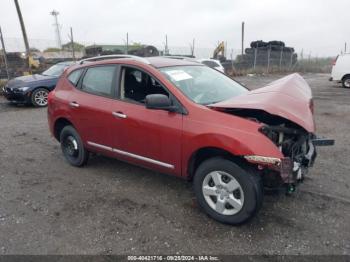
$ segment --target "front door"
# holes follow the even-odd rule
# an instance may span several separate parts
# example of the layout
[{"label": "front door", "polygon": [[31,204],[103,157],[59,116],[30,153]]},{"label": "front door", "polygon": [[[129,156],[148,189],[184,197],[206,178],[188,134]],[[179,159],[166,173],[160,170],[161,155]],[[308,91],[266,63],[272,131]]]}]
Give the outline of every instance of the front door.
[{"label": "front door", "polygon": [[155,110],[147,109],[144,104],[146,95],[151,94],[161,94],[170,95],[168,91],[163,88],[153,77],[141,70],[130,67],[124,67],[121,69],[120,94],[120,100],[112,103],[112,110],[115,118],[112,127],[113,144],[114,152],[117,156],[131,162],[158,170],[162,172],[181,175],[181,169],[182,129],[182,123],[183,115],[180,113],[170,112],[163,110]]}]

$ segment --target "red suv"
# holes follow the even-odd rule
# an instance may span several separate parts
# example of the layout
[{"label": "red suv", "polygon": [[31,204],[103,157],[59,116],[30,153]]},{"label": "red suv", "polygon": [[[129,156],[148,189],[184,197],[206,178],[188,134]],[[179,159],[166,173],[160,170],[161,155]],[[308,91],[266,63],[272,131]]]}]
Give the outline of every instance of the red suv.
[{"label": "red suv", "polygon": [[279,187],[286,184],[289,192],[293,191],[296,183],[302,180],[308,169],[313,164],[316,154],[314,144],[324,144],[333,142],[325,140],[315,140],[315,132],[311,91],[306,82],[297,74],[293,74],[276,81],[265,87],[251,91],[222,73],[196,62],[159,57],[145,58],[129,56],[114,56],[88,59],[68,68],[60,78],[55,90],[49,94],[48,105],[48,117],[51,133],[60,142],[63,153],[68,162],[76,167],[86,164],[90,153],[98,153],[123,160],[138,165],[193,181],[194,189],[199,204],[213,219],[230,224],[240,224],[255,215],[263,203],[263,187]]}]

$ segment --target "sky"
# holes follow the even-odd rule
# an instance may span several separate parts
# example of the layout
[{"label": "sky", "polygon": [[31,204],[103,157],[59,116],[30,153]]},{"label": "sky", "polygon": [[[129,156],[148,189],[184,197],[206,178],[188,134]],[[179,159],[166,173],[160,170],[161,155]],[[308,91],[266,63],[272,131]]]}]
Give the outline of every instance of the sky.
[{"label": "sky", "polygon": [[[171,52],[171,47],[188,47],[194,38],[196,48],[203,48],[214,49],[219,41],[226,41],[230,49],[240,52],[241,44],[241,22],[245,21],[245,47],[249,47],[250,42],[256,40],[282,40],[289,46],[294,47],[299,54],[302,50],[305,56],[310,55],[314,57],[335,56],[343,50],[346,41],[350,50],[350,0],[344,0],[214,0],[42,0],[19,0],[31,47],[37,43],[54,46],[55,42],[54,18],[49,13],[54,9],[60,13],[58,17],[61,28],[61,36],[64,43],[68,41],[68,34],[71,26],[73,28],[75,41],[87,44],[123,44],[126,38],[126,32],[129,32],[129,41],[150,44],[160,47],[164,45],[166,33]],[[6,44],[11,49],[22,46],[21,39],[22,35],[13,0],[0,0],[0,25],[2,29]]]}]

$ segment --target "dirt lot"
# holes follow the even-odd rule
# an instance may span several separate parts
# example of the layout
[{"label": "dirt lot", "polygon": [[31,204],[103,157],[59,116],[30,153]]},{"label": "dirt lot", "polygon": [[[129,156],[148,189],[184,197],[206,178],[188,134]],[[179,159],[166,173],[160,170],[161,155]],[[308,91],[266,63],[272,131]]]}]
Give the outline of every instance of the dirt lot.
[{"label": "dirt lot", "polygon": [[[142,254],[329,254],[350,254],[350,170],[349,166],[350,144],[350,90],[341,88],[327,81],[328,75],[304,75],[314,91],[317,128],[319,134],[336,139],[335,147],[320,148],[318,160],[309,177],[292,197],[287,197],[283,194],[265,196],[264,206],[258,216],[249,223],[239,227],[235,227],[219,224],[200,212],[195,204],[190,183],[100,156],[93,157],[86,168],[75,168],[68,165],[63,158],[58,143],[50,136],[47,125],[46,110],[10,105],[0,97],[0,254]],[[237,79],[250,87],[257,87],[269,82],[279,76],[243,77]]]}]

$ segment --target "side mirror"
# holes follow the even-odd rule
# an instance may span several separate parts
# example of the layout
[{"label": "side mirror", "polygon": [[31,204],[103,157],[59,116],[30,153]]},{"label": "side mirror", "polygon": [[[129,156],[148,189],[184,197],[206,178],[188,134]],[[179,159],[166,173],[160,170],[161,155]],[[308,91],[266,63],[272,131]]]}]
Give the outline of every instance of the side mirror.
[{"label": "side mirror", "polygon": [[177,107],[172,105],[171,100],[166,95],[160,94],[152,94],[146,96],[145,101],[146,108],[151,109],[164,110],[168,111],[173,112],[177,110]]}]

